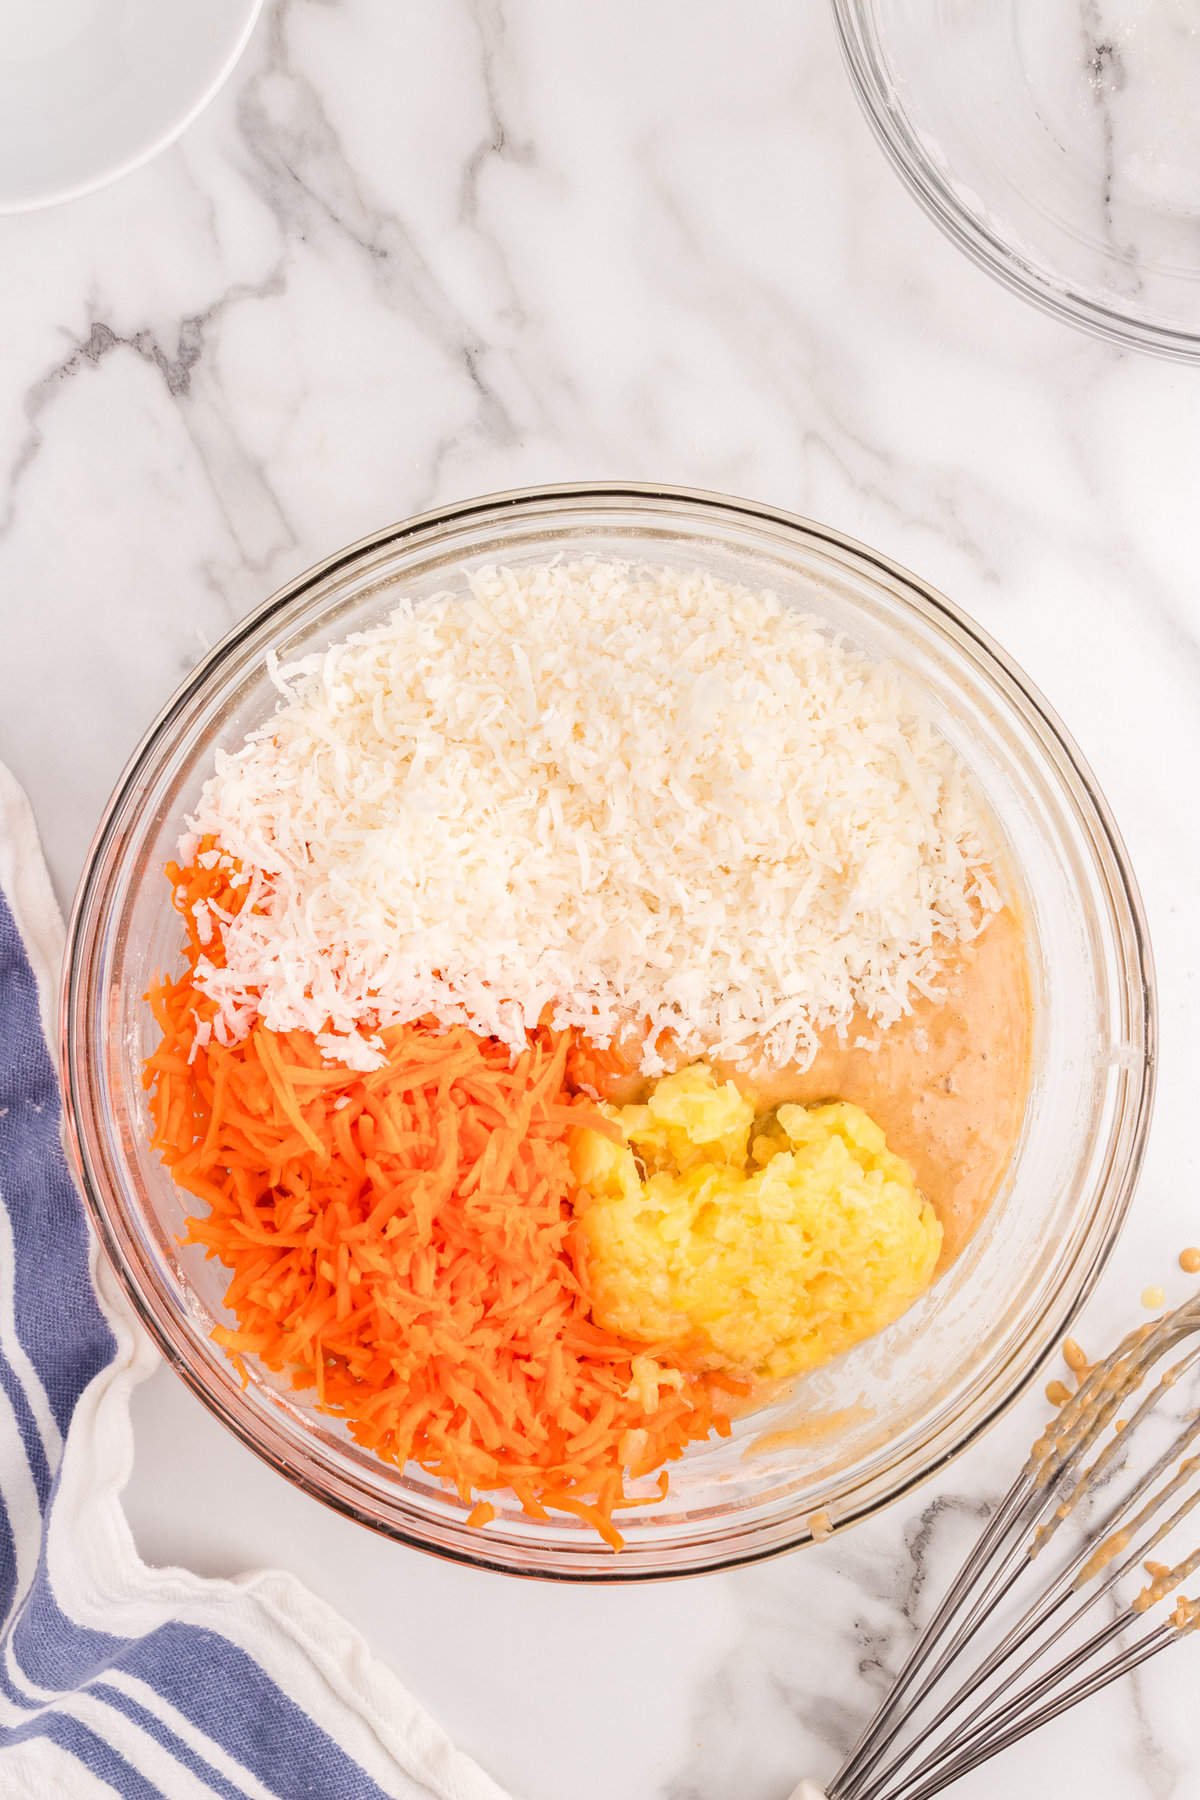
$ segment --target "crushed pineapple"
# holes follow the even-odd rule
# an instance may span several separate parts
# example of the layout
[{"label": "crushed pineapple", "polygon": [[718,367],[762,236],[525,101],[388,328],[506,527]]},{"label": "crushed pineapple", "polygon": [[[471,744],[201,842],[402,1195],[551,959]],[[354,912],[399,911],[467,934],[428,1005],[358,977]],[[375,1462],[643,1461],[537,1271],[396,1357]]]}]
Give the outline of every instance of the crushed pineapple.
[{"label": "crushed pineapple", "polygon": [[769,1380],[787,1377],[825,1362],[895,1320],[931,1283],[943,1233],[906,1163],[888,1150],[884,1134],[860,1108],[840,1101],[808,1107],[784,1105],[760,1121],[733,1083],[720,1084],[706,1064],[695,1064],[659,1081],[645,1105],[605,1108],[621,1127],[626,1144],[580,1129],[571,1142],[580,1238],[594,1316],[601,1325],[643,1344],[693,1340],[715,1366]]}]

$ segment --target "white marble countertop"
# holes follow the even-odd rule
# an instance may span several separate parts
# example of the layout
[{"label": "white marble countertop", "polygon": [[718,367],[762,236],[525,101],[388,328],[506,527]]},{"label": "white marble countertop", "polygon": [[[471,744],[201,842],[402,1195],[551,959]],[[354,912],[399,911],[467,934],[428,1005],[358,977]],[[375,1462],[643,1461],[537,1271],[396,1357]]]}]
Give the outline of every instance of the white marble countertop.
[{"label": "white marble countertop", "polygon": [[[1200,374],[1113,351],[1037,314],[988,280],[937,235],[882,161],[843,76],[824,5],[689,0],[568,7],[551,0],[277,0],[228,90],[171,152],[111,189],[48,213],[0,222],[0,754],[29,789],[65,902],[106,794],[142,727],[206,645],[286,577],[361,533],[442,500],[534,481],[628,477],[701,485],[777,502],[861,537],[941,586],[1001,639],[1065,715],[1115,805],[1144,887],[1161,971],[1161,1097],[1151,1152],[1131,1222],[1080,1333],[1097,1346],[1132,1319],[1144,1284],[1185,1292],[1175,1254],[1200,1235],[1197,899],[1200,895],[1200,597],[1194,577]],[[523,1800],[782,1800],[801,1773],[828,1773],[964,1543],[982,1497],[1000,1493],[1043,1405],[1034,1396],[982,1447],[888,1515],[816,1550],[747,1572],[637,1590],[575,1591],[466,1572],[381,1543],[289,1489],[228,1437],[165,1371],[141,1392],[130,1511],[145,1554],[223,1572],[282,1562],[343,1609],[466,1746]],[[1186,1800],[1200,1792],[1191,1709],[1196,1640],[953,1791],[973,1800],[1087,1784],[1100,1800]]]}]

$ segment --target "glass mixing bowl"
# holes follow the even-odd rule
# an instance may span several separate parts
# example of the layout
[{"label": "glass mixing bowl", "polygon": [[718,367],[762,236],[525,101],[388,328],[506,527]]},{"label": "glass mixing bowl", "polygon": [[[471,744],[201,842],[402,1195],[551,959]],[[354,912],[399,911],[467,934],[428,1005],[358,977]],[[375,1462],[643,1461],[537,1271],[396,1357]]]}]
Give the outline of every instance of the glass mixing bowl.
[{"label": "glass mixing bowl", "polygon": [[1105,0],[1103,7],[1072,0],[833,0],[835,16],[854,84],[877,136],[905,182],[951,239],[1006,284],[1056,314],[1119,343],[1186,360],[1200,359],[1200,17],[1194,0]]},{"label": "glass mixing bowl", "polygon": [[[1078,752],[1038,695],[977,627],[916,578],[833,531],[763,507],[692,492],[609,485],[513,493],[448,507],[379,533],[298,578],[258,609],[209,655],[154,723],[117,788],[90,855],[71,924],[63,1013],[63,1073],[69,1137],[97,1231],[136,1309],[171,1363],[213,1412],[249,1446],[309,1493],[402,1542],[495,1570],[594,1580],[660,1577],[743,1563],[807,1542],[814,1512],[840,1525],[871,1515],[961,1452],[1031,1380],[1098,1276],[1126,1211],[1144,1146],[1153,1085],[1154,1001],[1150,954],[1137,890],[1105,804]],[[187,1206],[149,1148],[140,1067],[156,1036],[143,996],[152,975],[177,964],[179,928],[162,871],[218,746],[235,747],[275,704],[265,660],[307,653],[381,619],[401,595],[424,597],[458,584],[469,568],[585,554],[707,569],[723,579],[772,589],[906,670],[971,769],[1002,831],[1028,916],[1037,1025],[1031,1098],[1010,1173],[980,1232],[927,1298],[888,1332],[804,1380],[786,1400],[739,1423],[732,1439],[696,1447],[673,1468],[668,1498],[624,1517],[627,1547],[617,1558],[574,1519],[535,1523],[510,1503],[486,1530],[467,1528],[465,1509],[418,1468],[392,1468],[355,1446],[338,1424],[261,1371],[245,1386],[208,1334],[222,1315],[223,1269],[178,1245]]]}]

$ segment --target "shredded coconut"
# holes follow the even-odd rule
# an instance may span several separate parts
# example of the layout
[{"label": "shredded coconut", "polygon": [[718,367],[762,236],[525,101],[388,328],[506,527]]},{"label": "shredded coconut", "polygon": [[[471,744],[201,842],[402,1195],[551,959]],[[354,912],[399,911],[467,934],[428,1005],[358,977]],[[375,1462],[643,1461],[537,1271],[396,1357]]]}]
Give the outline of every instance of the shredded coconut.
[{"label": "shredded coconut", "polygon": [[480,570],[464,592],[399,605],[386,623],[271,673],[282,694],[276,713],[235,754],[219,753],[185,840],[213,835],[248,885],[245,909],[219,921],[226,966],[200,961],[196,978],[217,1003],[217,1040],[236,1040],[259,1014],[270,1029],[313,1031],[326,1054],[360,1068],[377,1065],[377,1029],[430,1014],[520,1046],[545,1012],[556,1027],[580,1027],[599,1043],[645,1032],[644,1068],[662,1070],[656,1039],[670,1031],[679,1054],[807,1065],[823,1032],[846,1029],[857,1009],[884,1029],[935,985],[945,946],[972,936],[999,901],[988,875],[989,855],[964,767],[899,676],[774,596],[724,584],[705,574],[596,561]]}]

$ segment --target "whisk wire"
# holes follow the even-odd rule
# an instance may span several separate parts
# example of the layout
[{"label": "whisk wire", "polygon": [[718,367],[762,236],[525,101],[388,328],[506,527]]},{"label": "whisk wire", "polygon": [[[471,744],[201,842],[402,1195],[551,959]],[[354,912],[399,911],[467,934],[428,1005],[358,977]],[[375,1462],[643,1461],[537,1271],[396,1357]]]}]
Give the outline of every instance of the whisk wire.
[{"label": "whisk wire", "polygon": [[1044,1706],[1034,1711],[960,1761],[955,1762],[929,1782],[913,1787],[906,1784],[872,1796],[872,1800],[929,1800],[981,1764],[1143,1664],[1174,1640],[1178,1634],[1168,1625],[1163,1625],[1139,1640],[1138,1644],[1090,1677],[1065,1690]]},{"label": "whisk wire", "polygon": [[[1125,1674],[1200,1625],[1200,1600],[1178,1599],[1169,1618],[1129,1639],[1135,1624],[1200,1568],[1200,1547],[1168,1564],[1148,1561],[1200,1505],[1200,1393],[1191,1393],[1182,1409],[1171,1403],[1172,1392],[1200,1369],[1200,1299],[1127,1335],[1112,1355],[1089,1371],[1035,1444],[1012,1487],[986,1524],[973,1551],[907,1654],[890,1693],[856,1743],[828,1792],[829,1800],[930,1800],[959,1777]],[[1148,1578],[1131,1598],[1120,1593],[1144,1562]],[[1046,1568],[1042,1591],[1029,1594],[1021,1585]],[[1185,1353],[1155,1377],[1153,1372],[1189,1338]],[[1096,1626],[1094,1612],[1109,1601],[1114,1616]],[[1158,1434],[1139,1469],[1147,1431]]]},{"label": "whisk wire", "polygon": [[989,1521],[958,1579],[910,1650],[893,1682],[887,1703],[865,1727],[839,1772],[837,1781],[829,1791],[829,1800],[859,1800],[862,1778],[868,1777],[906,1721],[899,1702],[909,1698],[910,1710],[916,1710],[959,1651],[959,1641],[956,1637],[915,1692],[909,1692],[955,1618],[957,1590],[981,1575],[995,1547],[1009,1527],[1006,1514],[1015,1504],[1015,1493],[1008,1493]]},{"label": "whisk wire", "polygon": [[[907,1773],[904,1783],[915,1782],[927,1777],[948,1761],[957,1760],[985,1741],[989,1732],[1000,1732],[1020,1716],[1022,1709],[1035,1705],[1065,1676],[1083,1666],[1096,1651],[1103,1648],[1125,1629],[1127,1621],[1121,1617],[1104,1626],[1059,1665],[1045,1672],[1002,1705],[995,1704],[1028,1669],[1029,1661],[994,1693],[981,1702],[933,1752]],[[898,1758],[877,1774],[877,1781],[884,1786],[895,1778],[906,1759]],[[1040,1662],[1044,1653],[1040,1652],[1030,1662]],[[936,1729],[936,1721],[928,1729]]]},{"label": "whisk wire", "polygon": [[[859,1800],[861,1778],[867,1777],[905,1723],[899,1703],[908,1698],[911,1712],[919,1706],[983,1621],[982,1605],[1004,1570],[996,1571],[984,1584],[977,1608],[979,1619],[969,1618],[946,1646],[932,1670],[910,1696],[910,1690],[952,1623],[962,1603],[1011,1526],[1011,1519],[1023,1500],[1017,1483],[993,1514],[959,1576],[912,1647],[894,1681],[887,1704],[864,1729],[843,1766],[834,1788],[830,1790],[830,1800]],[[890,1729],[885,1723],[885,1710],[893,1719]]]},{"label": "whisk wire", "polygon": [[[1021,1644],[1033,1640],[1036,1648],[956,1726],[944,1748],[953,1748],[965,1738],[971,1726],[985,1714],[983,1730],[1000,1723],[1000,1713],[987,1711],[1062,1640],[1190,1513],[1200,1496],[1188,1496],[1143,1542],[1136,1544],[1121,1561],[1114,1560],[1095,1587],[1089,1589],[1045,1641],[1037,1641],[1037,1635],[1081,1588],[1080,1577],[1066,1569],[1046,1601],[1026,1612],[991,1655],[950,1698],[926,1728],[927,1734],[941,1727],[978,1688],[1009,1660]],[[1074,1671],[1092,1652],[1105,1647],[1134,1619],[1134,1608],[1127,1608],[1065,1663],[1054,1669],[1001,1710],[1005,1715],[1037,1698],[1060,1677]],[[1154,1515],[1164,1498],[1196,1473],[1197,1464],[1183,1469],[1145,1508],[1128,1530],[1131,1536],[1138,1523]],[[1185,1579],[1200,1565],[1200,1551],[1169,1572],[1172,1586]],[[1113,1515],[1088,1538],[1089,1547],[1099,1539],[1103,1545]],[[1191,1427],[1174,1444],[1173,1451],[1196,1434]],[[901,1764],[898,1759],[881,1773],[884,1780]]]}]

